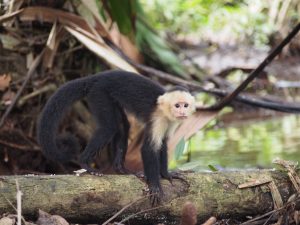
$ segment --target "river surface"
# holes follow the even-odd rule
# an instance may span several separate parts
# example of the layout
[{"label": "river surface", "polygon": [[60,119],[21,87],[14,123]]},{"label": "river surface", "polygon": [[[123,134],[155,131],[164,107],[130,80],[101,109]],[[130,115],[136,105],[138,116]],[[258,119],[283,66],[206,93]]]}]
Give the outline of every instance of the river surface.
[{"label": "river surface", "polygon": [[271,162],[277,158],[296,161],[300,162],[300,117],[295,115],[289,115],[270,119],[266,119],[258,121],[248,121],[241,123],[232,124],[222,128],[208,128],[197,133],[188,143],[183,155],[176,161],[171,159],[171,167],[177,167],[184,170],[191,169],[197,171],[206,170],[210,170],[209,165],[222,170],[254,168],[273,168],[275,165]]},{"label": "river surface", "polygon": [[[233,117],[234,122],[226,123],[226,127],[216,128],[209,127],[198,132],[188,143],[181,158],[175,152],[174,156],[170,157],[170,168],[189,169],[196,170],[211,170],[210,165],[218,169],[223,169],[228,170],[235,169],[258,168],[273,168],[275,165],[271,163],[274,159],[278,158],[300,162],[300,116],[292,114],[285,114],[285,116],[275,117],[267,119],[263,118],[259,115],[251,116],[251,118],[258,118],[258,120],[250,120],[245,121],[240,113],[236,113]],[[257,49],[253,47],[245,47],[241,46],[233,47],[224,46],[213,51],[208,52],[200,48],[189,48],[184,52],[197,64],[211,75],[217,74],[225,69],[233,67],[251,68],[255,69],[268,53],[269,49]],[[274,60],[266,69],[268,76],[272,76],[276,86],[281,80],[292,82],[299,81],[300,77],[299,56],[287,58],[287,57]],[[288,100],[292,102],[300,102],[298,92],[290,92],[291,90],[286,89],[283,91],[274,90],[270,95],[279,95],[280,98]]]}]

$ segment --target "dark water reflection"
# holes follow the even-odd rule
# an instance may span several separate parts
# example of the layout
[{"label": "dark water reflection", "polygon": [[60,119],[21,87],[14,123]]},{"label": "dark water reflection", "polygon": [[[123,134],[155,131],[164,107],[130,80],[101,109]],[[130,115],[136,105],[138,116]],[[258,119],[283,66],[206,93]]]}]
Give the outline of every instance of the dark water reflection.
[{"label": "dark water reflection", "polygon": [[281,158],[287,160],[291,160],[300,162],[300,116],[289,115],[288,116],[260,121],[254,121],[236,124],[226,128],[212,129],[201,131],[191,139],[184,155],[177,162],[171,161],[171,167],[177,167],[181,169],[189,169],[198,170],[209,169],[208,165],[227,169],[246,168],[256,168],[258,167],[269,168],[273,167],[272,161],[276,158]]}]

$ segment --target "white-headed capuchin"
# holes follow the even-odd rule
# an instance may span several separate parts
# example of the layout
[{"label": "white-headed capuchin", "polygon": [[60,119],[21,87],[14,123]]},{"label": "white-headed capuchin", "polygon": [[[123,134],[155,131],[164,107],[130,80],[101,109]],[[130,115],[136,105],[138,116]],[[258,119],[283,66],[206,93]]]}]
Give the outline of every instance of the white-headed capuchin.
[{"label": "white-headed capuchin", "polygon": [[51,159],[63,162],[70,160],[76,144],[73,138],[67,137],[57,137],[56,133],[58,130],[59,123],[65,111],[70,105],[76,101],[86,97],[90,109],[97,122],[97,127],[92,137],[83,151],[80,156],[80,162],[82,167],[91,173],[96,172],[89,165],[97,153],[107,144],[112,143],[116,149],[116,155],[115,164],[122,170],[127,147],[127,142],[129,127],[129,123],[126,116],[125,111],[135,116],[137,120],[144,124],[144,141],[141,150],[145,176],[149,188],[151,204],[155,204],[159,203],[162,192],[160,184],[160,177],[172,180],[172,174],[168,172],[167,147],[167,140],[181,122],[192,114],[195,110],[195,98],[183,87],[176,87],[166,92],[163,87],[146,78],[133,73],[122,71],[108,71],[68,82],[57,90],[46,104],[42,113],[38,126],[38,140],[45,155]]}]

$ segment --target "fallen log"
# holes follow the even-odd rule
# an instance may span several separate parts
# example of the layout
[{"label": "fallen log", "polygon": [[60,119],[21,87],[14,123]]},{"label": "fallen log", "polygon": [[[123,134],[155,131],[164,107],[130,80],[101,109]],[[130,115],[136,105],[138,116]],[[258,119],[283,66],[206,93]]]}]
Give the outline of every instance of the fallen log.
[{"label": "fallen log", "polygon": [[145,183],[141,180],[132,175],[105,175],[101,177],[86,175],[51,175],[38,176],[34,175],[22,176],[0,176],[0,215],[4,213],[16,213],[12,205],[16,206],[16,200],[17,184],[22,194],[22,215],[26,218],[34,219],[40,209],[49,213],[59,215],[71,222],[82,223],[99,223],[108,219],[125,206],[133,203],[120,214],[114,221],[119,221],[131,215],[136,214],[130,221],[147,220],[169,224],[174,221],[179,222],[184,203],[191,202],[196,206],[198,221],[204,221],[213,215],[218,219],[231,217],[244,219],[248,217],[266,213],[274,208],[274,202],[269,184],[271,181],[277,188],[284,204],[295,191],[286,173],[273,170],[249,170],[245,171],[189,173],[185,174],[188,184],[175,179],[172,186],[167,180],[162,180],[162,185],[165,193],[162,205],[151,211]]}]

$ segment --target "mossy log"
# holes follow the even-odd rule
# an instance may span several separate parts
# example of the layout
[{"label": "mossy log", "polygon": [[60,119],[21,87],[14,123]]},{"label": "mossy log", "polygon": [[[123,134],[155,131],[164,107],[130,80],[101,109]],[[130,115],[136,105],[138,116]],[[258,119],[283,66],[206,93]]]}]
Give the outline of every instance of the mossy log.
[{"label": "mossy log", "polygon": [[[28,176],[0,176],[0,215],[7,212],[16,213],[11,204],[16,205],[16,182],[22,194],[22,213],[25,218],[33,218],[37,215],[38,209],[54,214],[60,215],[70,221],[88,223],[99,223],[105,221],[125,206],[139,199],[122,213],[115,221],[119,221],[123,218],[151,208],[147,195],[147,186],[143,181],[132,175],[105,175],[101,177],[89,175],[47,175],[41,176],[32,175]],[[188,201],[192,202],[197,209],[198,221],[203,221],[213,215],[219,219],[228,217],[241,218],[265,213],[273,209],[273,201],[271,191],[265,181],[274,181],[284,203],[295,191],[287,175],[283,172],[271,170],[254,170],[250,171],[221,172],[209,173],[190,173],[184,174],[189,185],[175,179],[172,186],[167,180],[162,180],[164,195],[162,207],[142,213],[136,215],[131,221],[143,220],[148,219],[168,223],[179,220],[183,204]],[[266,184],[241,189],[237,186],[251,181],[261,182]]]}]

